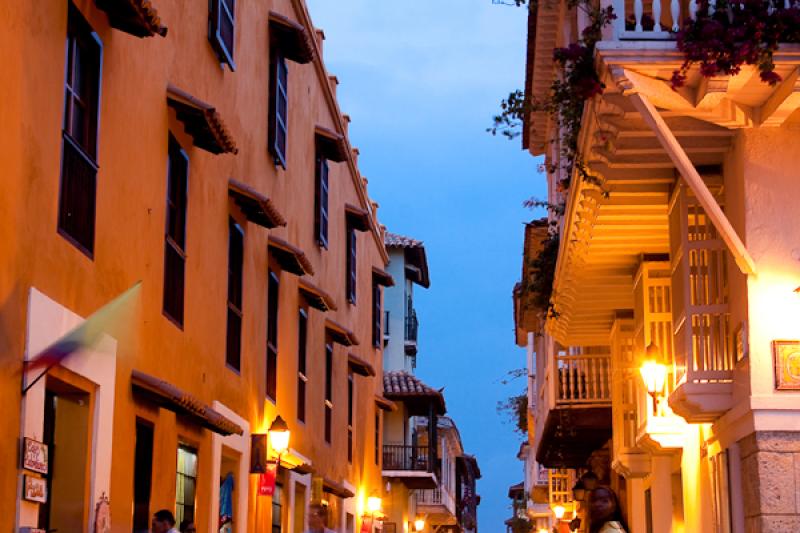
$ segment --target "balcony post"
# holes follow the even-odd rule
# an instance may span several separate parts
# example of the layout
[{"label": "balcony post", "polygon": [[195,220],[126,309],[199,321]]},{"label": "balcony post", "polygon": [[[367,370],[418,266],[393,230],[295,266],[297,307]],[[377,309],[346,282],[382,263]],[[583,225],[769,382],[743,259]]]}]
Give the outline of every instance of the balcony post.
[{"label": "balcony post", "polygon": [[429,425],[429,429],[428,433],[429,437],[428,448],[429,446],[428,455],[428,472],[436,473],[436,464],[438,463],[437,452],[437,442],[438,438],[437,433],[437,416],[434,410],[434,403],[430,401],[428,419]]}]

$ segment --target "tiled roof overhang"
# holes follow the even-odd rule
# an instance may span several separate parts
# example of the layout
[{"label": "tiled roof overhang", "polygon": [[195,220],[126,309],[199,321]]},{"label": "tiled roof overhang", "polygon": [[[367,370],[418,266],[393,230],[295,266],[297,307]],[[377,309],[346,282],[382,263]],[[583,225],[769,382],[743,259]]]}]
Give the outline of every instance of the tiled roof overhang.
[{"label": "tiled roof overhang", "polygon": [[247,219],[268,229],[286,225],[286,220],[271,200],[247,185],[232,179],[229,179],[229,194],[240,208]]},{"label": "tiled roof overhang", "polygon": [[301,64],[305,64],[311,62],[314,57],[314,48],[311,34],[303,25],[291,20],[287,17],[276,12],[271,11],[269,14],[269,26],[271,37],[285,58]]},{"label": "tiled roof overhang", "polygon": [[313,267],[303,251],[299,248],[280,238],[273,236],[269,236],[268,241],[269,252],[273,255],[280,265],[283,270],[300,276],[307,275],[314,275]]},{"label": "tiled roof overhang", "polygon": [[346,346],[358,345],[359,341],[353,332],[337,322],[330,319],[326,319],[325,326],[326,334],[330,336],[331,340],[336,343]]},{"label": "tiled roof overhang", "polygon": [[370,230],[370,217],[369,212],[351,204],[345,204],[345,212],[348,224],[350,224],[355,230],[364,232]]},{"label": "tiled roof overhang", "polygon": [[372,377],[376,375],[376,373],[372,365],[365,360],[352,353],[348,353],[348,366],[354,373],[366,377]]},{"label": "tiled roof overhang", "polygon": [[132,370],[131,381],[133,390],[157,404],[178,414],[184,415],[204,427],[222,435],[228,435],[232,434],[243,435],[243,430],[240,426],[190,394],[165,381],[137,370]]},{"label": "tiled roof overhang", "polygon": [[187,133],[192,136],[195,146],[215,154],[226,153],[237,154],[238,150],[234,141],[216,109],[212,106],[169,84],[167,88],[167,104],[175,109],[179,121],[183,122]]},{"label": "tiled roof overhang", "polygon": [[315,139],[317,148],[321,156],[331,161],[338,162],[342,162],[347,160],[348,154],[347,147],[343,136],[327,128],[318,125],[315,129]]},{"label": "tiled roof overhang", "polygon": [[167,33],[167,27],[161,24],[157,11],[149,0],[96,0],[95,2],[98,8],[106,12],[111,27],[140,38],[158,35],[165,37]]},{"label": "tiled roof overhang", "polygon": [[389,273],[377,267],[373,267],[372,271],[373,273],[373,279],[379,284],[386,287],[391,287],[395,285],[394,279]]},{"label": "tiled roof overhang", "polygon": [[323,478],[323,490],[344,499],[354,497],[355,495],[354,493],[343,485],[327,478]]},{"label": "tiled roof overhang", "polygon": [[337,308],[333,299],[329,294],[306,278],[300,278],[298,288],[301,294],[305,299],[309,306],[324,312],[332,310],[335,311]]},{"label": "tiled roof overhang", "polygon": [[426,288],[430,286],[428,267],[426,254],[423,242],[401,235],[389,232],[386,232],[384,236],[384,243],[387,248],[400,248],[404,249],[406,265],[406,275],[408,279]]},{"label": "tiled roof overhang", "polygon": [[384,373],[384,396],[389,399],[404,402],[412,415],[424,416],[428,414],[427,408],[432,404],[436,414],[443,415],[447,412],[443,394],[425,384],[415,376],[404,371],[391,371]]}]

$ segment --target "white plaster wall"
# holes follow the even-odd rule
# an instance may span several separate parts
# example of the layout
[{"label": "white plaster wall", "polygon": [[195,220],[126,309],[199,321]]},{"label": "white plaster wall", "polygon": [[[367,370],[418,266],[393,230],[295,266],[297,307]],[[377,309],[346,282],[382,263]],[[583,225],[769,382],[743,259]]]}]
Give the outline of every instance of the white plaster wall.
[{"label": "white plaster wall", "polygon": [[757,275],[748,277],[748,303],[750,375],[753,397],[791,396],[796,402],[800,402],[800,393],[774,391],[773,358],[771,344],[772,340],[800,340],[800,295],[793,292],[800,284],[800,213],[794,201],[800,190],[800,131],[783,128],[761,128],[741,131],[737,140],[739,159],[733,166],[732,171],[741,173],[744,179],[744,219],[746,226],[745,242],[756,263]]},{"label": "white plaster wall", "polygon": [[[96,347],[89,350],[83,350],[68,356],[60,365],[96,384],[95,405],[90,421],[93,437],[89,460],[91,464],[90,480],[89,523],[93,527],[96,501],[104,494],[111,499],[110,485],[113,432],[114,395],[117,341],[105,335]],[[81,324],[85,320],[32,286],[29,296],[25,357],[27,361]],[[32,387],[22,399],[22,436],[41,440],[43,433],[43,423],[45,388],[45,378]],[[38,518],[38,505],[18,499],[17,522],[19,527],[36,527]],[[25,383],[31,383],[41,372],[41,368],[25,374]],[[22,474],[21,470],[18,477],[18,494],[21,494]]]},{"label": "white plaster wall", "polygon": [[215,432],[211,433],[212,449],[212,475],[210,479],[211,489],[211,520],[209,520],[209,533],[217,533],[219,529],[214,518],[219,516],[219,505],[220,487],[219,482],[221,474],[220,468],[223,446],[239,453],[239,468],[235,478],[235,486],[237,506],[233,523],[237,525],[236,531],[241,531],[242,525],[247,523],[247,517],[249,500],[250,430],[248,422],[219,401],[214,401],[212,408],[242,427],[244,431],[242,435],[233,435],[223,436]]},{"label": "white plaster wall", "polygon": [[384,311],[389,311],[389,341],[384,350],[384,371],[397,370],[411,370],[406,368],[406,358],[404,348],[404,334],[405,300],[407,291],[413,291],[413,285],[406,279],[405,270],[405,258],[403,249],[392,248],[389,255],[390,261],[387,269],[395,281],[395,286],[384,288]]}]

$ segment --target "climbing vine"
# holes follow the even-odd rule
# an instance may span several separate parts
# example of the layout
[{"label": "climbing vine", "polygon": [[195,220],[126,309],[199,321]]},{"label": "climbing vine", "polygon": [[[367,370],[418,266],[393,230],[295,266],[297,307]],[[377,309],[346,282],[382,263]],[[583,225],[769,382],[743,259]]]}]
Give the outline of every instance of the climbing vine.
[{"label": "climbing vine", "polygon": [[[553,116],[557,124],[558,138],[554,139],[560,147],[559,162],[546,165],[548,173],[563,171],[559,186],[564,191],[568,190],[574,169],[582,180],[603,187],[600,178],[593,174],[584,163],[579,150],[578,141],[585,102],[603,93],[605,88],[594,66],[595,44],[602,39],[602,29],[617,17],[611,7],[600,8],[591,0],[568,0],[568,7],[582,10],[587,14],[589,22],[578,41],[563,48],[555,48],[553,58],[562,70],[562,76],[553,81],[547,98],[539,101],[529,101],[521,90],[512,91],[501,103],[501,113],[495,116],[493,126],[487,130],[494,135],[499,133],[511,139],[518,136],[525,116],[533,112],[545,112]],[[518,5],[525,5],[525,0],[513,0]]]},{"label": "climbing vine", "polygon": [[781,81],[781,76],[775,72],[773,57],[780,43],[800,43],[800,4],[795,0],[786,3],[782,0],[717,0],[713,5],[707,0],[700,0],[695,20],[687,19],[676,35],[678,48],[684,55],[684,61],[681,67],[673,72],[671,83],[674,89],[685,85],[689,69],[695,64],[699,64],[702,75],[706,77],[738,74],[743,65],[757,66],[762,82],[774,85]]}]

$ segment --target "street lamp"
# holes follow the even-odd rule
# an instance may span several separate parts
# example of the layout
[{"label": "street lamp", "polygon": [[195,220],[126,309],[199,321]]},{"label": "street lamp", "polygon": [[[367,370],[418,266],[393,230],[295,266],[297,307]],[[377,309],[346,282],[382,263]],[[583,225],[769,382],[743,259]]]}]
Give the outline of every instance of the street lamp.
[{"label": "street lamp", "polygon": [[381,510],[382,504],[381,497],[371,496],[367,498],[366,507],[367,512],[374,516],[377,512],[378,514]]},{"label": "street lamp", "polygon": [[646,350],[647,360],[641,365],[640,372],[648,393],[653,398],[653,415],[657,417],[658,411],[658,398],[665,386],[667,374],[667,366],[661,362],[661,355],[660,350],[655,343],[651,343]]},{"label": "street lamp", "polygon": [[424,530],[425,524],[425,520],[422,518],[416,518],[413,523],[414,527],[414,531],[418,533],[422,532]]},{"label": "street lamp", "polygon": [[278,454],[278,464],[280,464],[280,456],[287,451],[289,447],[290,431],[288,426],[281,416],[277,416],[271,425],[268,431],[268,440],[270,448]]},{"label": "street lamp", "polygon": [[553,508],[553,512],[555,516],[555,518],[559,521],[561,521],[566,511],[565,507],[561,505],[557,505]]}]

